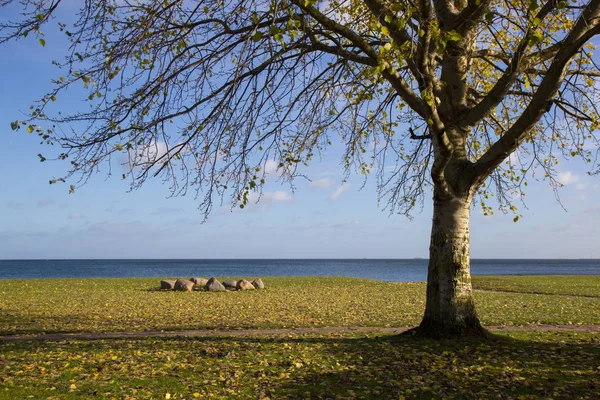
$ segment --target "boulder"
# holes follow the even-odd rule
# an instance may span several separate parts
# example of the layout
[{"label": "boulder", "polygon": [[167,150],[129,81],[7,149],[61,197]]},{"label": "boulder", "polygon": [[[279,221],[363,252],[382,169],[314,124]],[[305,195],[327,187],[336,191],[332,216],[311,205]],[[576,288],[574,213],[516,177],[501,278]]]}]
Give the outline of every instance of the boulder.
[{"label": "boulder", "polygon": [[179,278],[181,279],[176,279],[174,286],[174,290],[183,291],[192,291],[194,286],[194,283],[188,280]]},{"label": "boulder", "polygon": [[238,281],[236,286],[237,290],[253,290],[256,288],[247,280],[243,279]]},{"label": "boulder", "polygon": [[222,291],[226,290],[224,286],[217,280],[213,277],[208,280],[208,281],[205,286],[206,291]]},{"label": "boulder", "polygon": [[259,278],[252,281],[252,285],[257,289],[264,289],[265,287],[263,281]]},{"label": "boulder", "polygon": [[237,286],[237,281],[235,280],[226,280],[222,282],[223,286],[227,289],[233,289],[235,290]]},{"label": "boulder", "polygon": [[174,280],[161,280],[160,285],[161,283],[161,289],[168,290],[173,290],[176,281]]},{"label": "boulder", "polygon": [[205,286],[208,281],[208,279],[195,277],[191,277],[193,278],[188,279],[192,282],[197,286]]}]

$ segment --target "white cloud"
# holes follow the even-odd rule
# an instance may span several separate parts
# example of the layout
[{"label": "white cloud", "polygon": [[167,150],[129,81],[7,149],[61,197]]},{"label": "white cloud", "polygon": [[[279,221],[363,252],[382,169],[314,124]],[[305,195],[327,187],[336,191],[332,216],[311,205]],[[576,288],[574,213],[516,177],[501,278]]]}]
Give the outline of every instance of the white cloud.
[{"label": "white cloud", "polygon": [[565,171],[567,172],[562,172],[558,174],[557,179],[562,185],[569,185],[578,182],[580,179],[578,175],[574,174],[570,171]]},{"label": "white cloud", "polygon": [[343,193],[347,191],[350,186],[350,184],[344,183],[338,188],[329,196],[329,200],[334,200],[340,197]]},{"label": "white cloud", "polygon": [[248,196],[248,202],[245,207],[241,210],[240,208],[236,207],[230,210],[250,211],[255,211],[266,212],[272,204],[281,203],[289,203],[293,201],[293,195],[289,192],[285,191],[265,192],[260,193],[255,191],[251,191]]},{"label": "white cloud", "polygon": [[334,183],[333,179],[327,178],[320,178],[322,179],[315,180],[309,183],[309,187],[313,189],[329,189],[333,187]]},{"label": "white cloud", "polygon": [[162,142],[152,142],[152,143],[135,147],[127,151],[127,164],[131,167],[144,166],[150,163],[156,162],[158,160],[167,153],[168,149],[166,143]]},{"label": "white cloud", "polygon": [[264,175],[269,175],[273,173],[277,172],[278,168],[278,164],[276,161],[272,160],[267,160],[264,165],[263,167],[263,171]]},{"label": "white cloud", "polygon": [[576,189],[578,190],[582,190],[586,189],[587,185],[588,184],[582,183],[577,183],[576,185]]},{"label": "white cloud", "polygon": [[257,192],[251,192],[248,197],[248,203],[253,204],[257,202],[264,205],[276,203],[291,202],[293,198],[292,194],[286,191],[277,191],[275,192],[263,192],[262,195]]},{"label": "white cloud", "polygon": [[83,218],[83,215],[81,213],[77,212],[71,212],[73,213],[69,214],[68,219],[79,219]]},{"label": "white cloud", "polygon": [[283,169],[279,167],[279,163],[274,160],[269,159],[271,160],[267,160],[260,166],[260,170],[257,174],[258,178],[261,179],[265,179],[265,181],[268,176],[275,174],[276,175],[281,175]]},{"label": "white cloud", "polygon": [[42,198],[38,200],[38,207],[45,207],[53,204],[55,203],[51,200],[46,198]]}]

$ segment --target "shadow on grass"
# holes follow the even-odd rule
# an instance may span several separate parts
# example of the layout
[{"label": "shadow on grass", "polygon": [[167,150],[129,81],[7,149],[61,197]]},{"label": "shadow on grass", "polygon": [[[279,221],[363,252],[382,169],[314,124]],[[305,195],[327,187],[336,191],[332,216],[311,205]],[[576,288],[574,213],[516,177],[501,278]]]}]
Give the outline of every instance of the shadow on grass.
[{"label": "shadow on grass", "polygon": [[[91,372],[101,372],[99,384],[79,385],[77,395],[83,396],[103,390],[122,397],[143,389],[154,397],[163,397],[165,392],[177,390],[181,398],[191,398],[191,393],[198,393],[202,399],[211,394],[219,398],[321,398],[396,399],[403,398],[506,398],[594,399],[600,389],[600,335],[579,333],[519,332],[495,336],[487,342],[465,341],[433,341],[393,336],[351,338],[342,336],[300,337],[186,338],[87,341],[39,342],[25,342],[0,345],[0,353],[7,361],[9,378],[15,360],[22,356],[31,364],[31,354],[41,354],[40,362],[53,363],[44,356],[51,354],[80,354],[77,372],[88,377]],[[62,378],[58,374],[50,385],[69,387],[60,380],[79,378],[66,372]],[[21,388],[29,384],[21,374],[14,377],[13,385],[21,379]],[[109,381],[118,382],[118,388],[109,387]],[[41,377],[30,376],[32,382]]]},{"label": "shadow on grass", "polygon": [[[596,398],[600,385],[599,381],[600,337],[588,338],[589,342],[569,343],[554,343],[495,335],[488,342],[466,341],[432,341],[402,337],[388,337],[365,339],[333,339],[327,342],[327,351],[341,364],[339,369],[330,371],[299,371],[292,381],[277,388],[273,393],[274,399],[290,393],[294,397],[303,392],[313,398],[332,398],[336,396],[379,399],[418,398],[426,399],[439,398],[524,398]],[[532,338],[536,333],[528,333]]]}]

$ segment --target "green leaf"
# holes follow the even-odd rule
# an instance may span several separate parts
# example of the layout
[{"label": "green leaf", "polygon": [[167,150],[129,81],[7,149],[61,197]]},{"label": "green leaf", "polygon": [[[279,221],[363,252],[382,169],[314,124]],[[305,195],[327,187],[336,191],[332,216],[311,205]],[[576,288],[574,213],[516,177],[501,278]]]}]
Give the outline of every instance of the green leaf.
[{"label": "green leaf", "polygon": [[537,31],[530,37],[529,41],[531,45],[535,45],[539,43],[543,40],[543,34],[541,31]]},{"label": "green leaf", "polygon": [[459,41],[462,39],[462,35],[454,30],[450,30],[452,31],[447,32],[446,37],[447,37],[447,41]]},{"label": "green leaf", "polygon": [[33,125],[29,125],[27,128],[28,133],[33,133],[34,129],[34,126]]},{"label": "green leaf", "polygon": [[303,3],[304,7],[310,7],[316,5],[317,1],[318,0],[303,0]]},{"label": "green leaf", "polygon": [[537,10],[539,8],[539,4],[537,0],[530,0],[529,3],[530,10],[533,11]]},{"label": "green leaf", "polygon": [[264,36],[263,32],[259,31],[257,31],[251,38],[252,41],[254,42],[258,42]]},{"label": "green leaf", "polygon": [[45,47],[46,42],[45,41],[45,40],[41,38],[40,37],[39,42],[42,47]]}]

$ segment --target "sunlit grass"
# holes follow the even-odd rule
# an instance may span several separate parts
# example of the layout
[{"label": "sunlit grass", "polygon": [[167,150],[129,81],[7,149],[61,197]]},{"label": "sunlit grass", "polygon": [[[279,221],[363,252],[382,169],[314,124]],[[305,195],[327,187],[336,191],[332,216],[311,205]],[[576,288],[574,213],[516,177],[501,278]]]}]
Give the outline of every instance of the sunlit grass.
[{"label": "sunlit grass", "polygon": [[508,291],[522,293],[553,294],[566,295],[588,296],[600,298],[600,276],[591,275],[589,276],[545,276],[538,275],[534,276],[473,276],[473,285],[475,289],[489,290]]},{"label": "sunlit grass", "polygon": [[[225,292],[218,293],[198,292],[187,293],[158,291],[160,278],[0,280],[0,333],[141,331],[154,330],[258,328],[339,326],[416,326],[420,321],[425,303],[425,283],[391,283],[362,279],[331,277],[266,277],[264,281],[267,289],[261,291]],[[545,323],[554,324],[600,324],[600,298],[497,292],[475,291],[478,312],[483,323],[488,325]],[[535,291],[535,281],[524,284],[524,277],[501,277],[502,287],[529,292]],[[575,294],[589,278],[596,281],[598,277],[567,277],[560,285],[564,293]],[[474,277],[475,287],[485,287],[494,278]],[[552,279],[544,277],[539,282]]]}]

